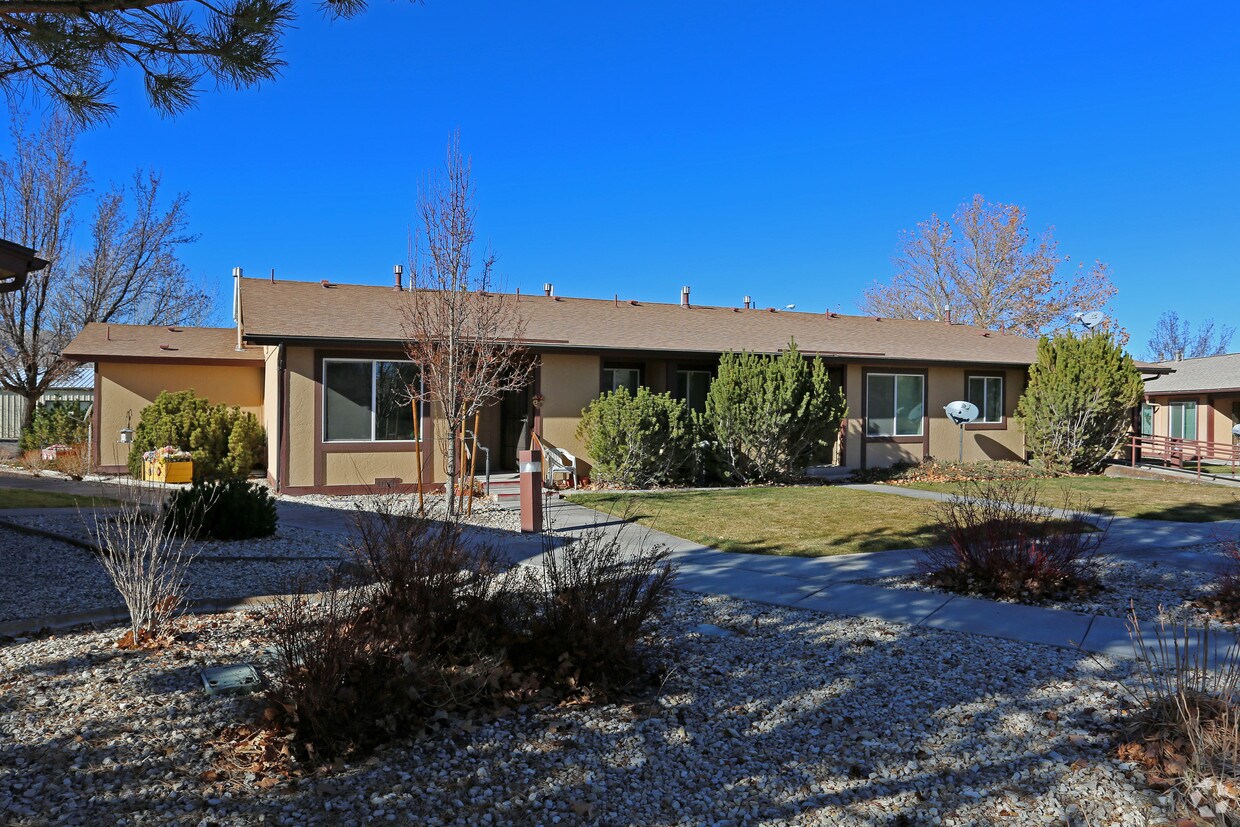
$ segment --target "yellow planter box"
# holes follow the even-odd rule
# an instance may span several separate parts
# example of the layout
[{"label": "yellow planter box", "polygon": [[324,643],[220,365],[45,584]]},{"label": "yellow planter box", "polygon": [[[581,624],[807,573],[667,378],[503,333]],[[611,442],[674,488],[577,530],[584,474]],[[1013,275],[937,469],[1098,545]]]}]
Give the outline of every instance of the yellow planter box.
[{"label": "yellow planter box", "polygon": [[190,483],[192,479],[192,460],[171,462],[144,461],[143,480],[173,484],[178,483]]}]

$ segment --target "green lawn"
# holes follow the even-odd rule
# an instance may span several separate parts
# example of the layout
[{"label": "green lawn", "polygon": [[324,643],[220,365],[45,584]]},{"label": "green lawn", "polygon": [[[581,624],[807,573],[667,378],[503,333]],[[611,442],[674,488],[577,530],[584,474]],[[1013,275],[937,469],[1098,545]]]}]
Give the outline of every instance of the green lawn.
[{"label": "green lawn", "polygon": [[0,509],[70,507],[111,506],[118,505],[117,501],[107,498],[72,495],[59,492],[14,488],[0,488]]},{"label": "green lawn", "polygon": [[[1070,491],[1075,501],[1088,500],[1088,510],[1097,513],[1157,520],[1192,522],[1205,522],[1240,518],[1240,488],[1175,481],[1145,480],[1098,476],[1039,479],[1030,481],[1043,493],[1046,505],[1057,506],[1062,505],[1065,490]],[[960,483],[911,483],[906,487],[951,493],[959,489]]]},{"label": "green lawn", "polygon": [[933,503],[895,496],[856,491],[837,487],[822,486],[791,488],[752,488],[698,492],[673,492],[633,495],[598,493],[574,494],[571,501],[619,516],[623,516],[682,538],[727,551],[804,556],[821,556],[927,546],[939,541],[933,521]]}]

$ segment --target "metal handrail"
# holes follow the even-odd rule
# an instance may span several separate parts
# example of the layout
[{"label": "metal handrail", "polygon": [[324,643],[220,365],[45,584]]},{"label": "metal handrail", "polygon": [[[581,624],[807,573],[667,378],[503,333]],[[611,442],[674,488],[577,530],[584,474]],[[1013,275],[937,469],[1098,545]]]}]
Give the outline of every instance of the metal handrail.
[{"label": "metal handrail", "polygon": [[1139,453],[1163,460],[1171,464],[1176,461],[1182,469],[1185,461],[1196,463],[1196,475],[1199,480],[1202,474],[1202,466],[1206,461],[1223,462],[1231,465],[1231,475],[1235,476],[1240,465],[1240,445],[1202,440],[1193,440],[1155,435],[1132,435],[1130,438],[1131,466],[1136,467]]}]

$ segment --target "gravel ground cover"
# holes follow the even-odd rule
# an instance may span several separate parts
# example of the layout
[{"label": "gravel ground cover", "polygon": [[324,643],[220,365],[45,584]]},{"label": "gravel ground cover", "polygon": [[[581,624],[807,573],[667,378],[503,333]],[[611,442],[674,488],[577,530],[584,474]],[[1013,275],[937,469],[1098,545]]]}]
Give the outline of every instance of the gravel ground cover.
[{"label": "gravel ground cover", "polygon": [[[277,495],[276,499],[294,504],[348,511],[374,511],[393,501],[393,495],[359,495],[349,496],[312,494],[295,496]],[[475,498],[471,515],[462,518],[464,522],[475,527],[488,528],[509,532],[518,532],[520,528],[520,515],[518,510],[480,498]],[[423,500],[427,515],[433,519],[441,519],[446,515],[447,501],[444,496],[429,494]],[[416,504],[416,496],[399,495],[401,505]]]},{"label": "gravel ground cover", "polygon": [[[1195,605],[1194,601],[1208,594],[1217,578],[1211,574],[1157,561],[1137,561],[1111,557],[1101,557],[1098,564],[1103,590],[1094,594],[1068,597],[1037,604],[1045,607],[1115,617],[1127,617],[1131,606],[1143,622],[1151,621],[1160,616],[1175,624],[1189,623],[1199,625],[1209,618],[1211,623],[1240,630],[1240,624],[1222,622]],[[890,577],[857,579],[852,583],[947,594],[951,592],[927,585],[918,574]],[[1221,557],[1218,544],[1211,543],[1179,550]],[[988,597],[1003,602],[1018,602]]]},{"label": "gravel ground cover", "polygon": [[[303,582],[310,588],[323,581],[349,555],[339,534],[283,524],[272,537],[238,541],[199,541],[192,544],[196,557],[187,577],[188,597],[193,598],[250,596],[286,593],[293,582]],[[0,526],[0,568],[8,573],[0,582],[0,622],[121,606],[122,602],[91,552],[54,540],[33,536]],[[71,514],[7,516],[14,523],[93,543],[95,539],[93,517]],[[519,531],[519,514],[490,503],[475,501],[474,514],[465,521],[475,526],[505,532]],[[306,505],[351,511],[376,509],[382,497],[315,497],[293,498]],[[444,497],[427,497],[428,512],[434,515],[444,511]]]},{"label": "gravel ground cover", "polygon": [[[0,581],[0,622],[120,606],[124,604],[94,554],[73,545],[0,527],[0,566],[7,574]],[[187,591],[190,598],[251,596],[286,592],[291,582],[302,578],[311,584],[322,580],[338,565],[344,554],[339,536],[288,526],[267,539],[229,542],[205,541],[192,543],[197,555],[187,574]],[[12,518],[13,522],[92,542],[94,525],[75,515]]]},{"label": "gravel ground cover", "polygon": [[[612,825],[1152,825],[1167,821],[1167,800],[1145,790],[1139,770],[1114,758],[1113,729],[1125,713],[1123,696],[1100,663],[1068,651],[711,597],[677,594],[654,642],[668,676],[650,697],[619,705],[525,708],[491,722],[393,745],[364,760],[287,782],[246,774],[206,745],[221,729],[255,715],[253,698],[204,696],[196,672],[209,664],[269,658],[262,619],[250,614],[183,619],[187,641],[157,653],[112,649],[118,629],[12,642],[0,650],[0,811],[15,824],[311,824]],[[1108,667],[1121,675],[1133,667],[1115,662]]]}]

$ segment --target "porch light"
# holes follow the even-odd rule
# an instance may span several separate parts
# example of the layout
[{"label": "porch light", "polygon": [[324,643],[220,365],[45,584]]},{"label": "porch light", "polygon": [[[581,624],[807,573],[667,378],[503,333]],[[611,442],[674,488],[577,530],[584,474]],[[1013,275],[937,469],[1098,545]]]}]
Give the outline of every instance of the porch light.
[{"label": "porch light", "polygon": [[18,244],[0,238],[0,293],[10,293],[21,289],[25,284],[29,273],[38,271],[47,266],[49,262],[38,257],[35,251]]}]

